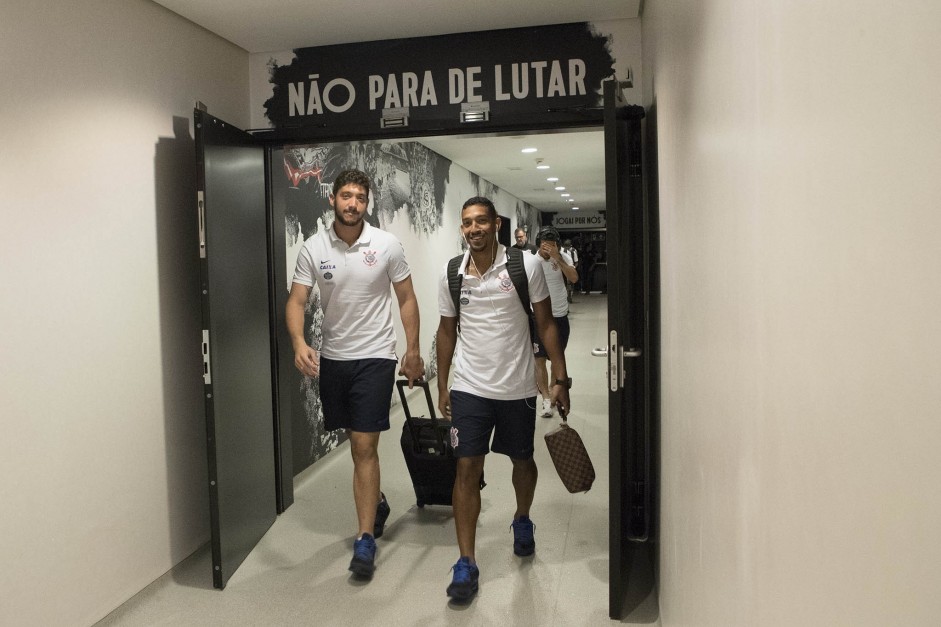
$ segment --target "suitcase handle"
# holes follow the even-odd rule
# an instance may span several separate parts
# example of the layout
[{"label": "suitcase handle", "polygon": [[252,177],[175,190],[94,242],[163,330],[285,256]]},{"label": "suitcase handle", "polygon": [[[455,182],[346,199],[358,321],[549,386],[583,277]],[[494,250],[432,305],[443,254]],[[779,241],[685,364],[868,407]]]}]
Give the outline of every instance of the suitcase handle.
[{"label": "suitcase handle", "polygon": [[[445,443],[438,428],[438,421],[432,400],[429,384],[427,380],[422,379],[413,383],[413,385],[423,388],[429,411],[429,417],[431,421],[434,432],[438,441],[438,450],[443,452],[445,449]],[[405,393],[405,389],[409,382],[407,379],[396,380],[396,386],[398,390],[408,426],[413,439],[416,450],[420,447],[418,437],[412,421],[412,415],[409,408]]]}]

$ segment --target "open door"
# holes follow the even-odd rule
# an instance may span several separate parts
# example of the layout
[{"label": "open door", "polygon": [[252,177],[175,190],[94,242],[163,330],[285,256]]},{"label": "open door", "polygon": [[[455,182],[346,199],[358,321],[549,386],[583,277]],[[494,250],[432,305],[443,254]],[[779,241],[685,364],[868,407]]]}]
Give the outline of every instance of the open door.
[{"label": "open door", "polygon": [[221,589],[277,517],[276,494],[274,416],[272,384],[272,331],[269,300],[269,265],[264,150],[251,136],[197,109],[195,113],[197,164],[197,194],[200,236],[200,280],[202,311],[205,409],[206,414],[213,577],[214,586]]},{"label": "open door", "polygon": [[499,216],[501,220],[501,226],[498,235],[498,242],[506,247],[509,247],[513,245],[510,223],[510,218],[506,216]]},{"label": "open door", "polygon": [[648,229],[644,199],[642,168],[642,131],[643,107],[623,104],[619,83],[611,81],[605,83],[604,98],[606,186],[608,326],[609,454],[610,493],[609,498],[610,531],[609,616],[620,620],[646,600],[654,589],[653,494],[654,489],[651,414],[651,350],[649,318],[650,302]]}]

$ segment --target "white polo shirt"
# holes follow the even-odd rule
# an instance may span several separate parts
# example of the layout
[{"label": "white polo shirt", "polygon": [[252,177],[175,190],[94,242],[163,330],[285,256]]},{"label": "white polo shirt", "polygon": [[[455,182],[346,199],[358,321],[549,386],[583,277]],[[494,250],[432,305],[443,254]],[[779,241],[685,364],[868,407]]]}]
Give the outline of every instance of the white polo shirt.
[{"label": "white polo shirt", "polygon": [[[566,286],[565,278],[558,263],[551,259],[547,260],[537,253],[535,256],[539,261],[544,273],[546,282],[549,289],[553,312],[553,316],[558,318],[566,316],[569,310],[568,303],[568,294]],[[567,253],[560,251],[560,255],[565,263],[569,265],[573,265],[572,258]]]},{"label": "white polo shirt", "polygon": [[[499,244],[495,262],[487,271],[482,279],[464,274],[461,290],[460,331],[452,364],[452,390],[461,391],[496,400],[516,400],[536,395],[533,349],[527,316],[524,312],[514,286],[507,272],[505,247]],[[535,256],[524,252],[522,256],[529,283],[530,302],[540,302],[549,297],[544,275]],[[439,281],[439,314],[450,318],[456,315],[447,282],[447,263]],[[461,268],[467,267],[469,253],[465,253]]]},{"label": "white polo shirt", "polygon": [[365,223],[361,236],[349,247],[336,234],[332,225],[310,237],[299,251],[293,282],[312,287],[315,279],[319,288],[324,316],[322,327],[323,340],[321,356],[335,360],[351,360],[373,358],[395,359],[396,339],[393,325],[391,284],[405,279],[411,274],[401,242],[393,235]]}]

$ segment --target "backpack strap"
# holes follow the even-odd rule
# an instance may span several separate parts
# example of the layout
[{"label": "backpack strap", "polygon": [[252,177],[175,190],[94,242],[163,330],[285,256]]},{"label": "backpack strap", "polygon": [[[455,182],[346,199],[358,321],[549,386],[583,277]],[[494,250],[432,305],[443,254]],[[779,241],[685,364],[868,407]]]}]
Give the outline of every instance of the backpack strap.
[{"label": "backpack strap", "polygon": [[448,285],[451,297],[456,313],[459,330],[460,324],[460,291],[463,280],[463,275],[459,272],[461,263],[465,255],[461,254],[456,256],[449,260],[447,268],[447,275]]},{"label": "backpack strap", "polygon": [[528,278],[526,274],[523,258],[523,251],[517,248],[506,247],[507,259],[507,272],[514,286],[524,311],[528,315],[532,315],[532,309],[529,297],[528,284]]},{"label": "backpack strap", "polygon": [[[524,311],[528,317],[532,315],[532,309],[529,297],[528,282],[523,259],[523,250],[507,246],[506,250],[507,258],[507,272],[514,286]],[[449,292],[453,303],[458,321],[458,332],[460,329],[460,292],[463,281],[463,275],[460,271],[460,265],[464,258],[463,253],[450,259],[447,268],[447,276]]]}]

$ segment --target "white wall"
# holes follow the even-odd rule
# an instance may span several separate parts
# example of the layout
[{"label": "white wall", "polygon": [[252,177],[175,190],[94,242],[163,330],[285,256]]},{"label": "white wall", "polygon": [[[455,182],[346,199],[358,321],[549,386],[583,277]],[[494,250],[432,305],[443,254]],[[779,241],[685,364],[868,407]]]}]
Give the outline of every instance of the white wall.
[{"label": "white wall", "polygon": [[97,0],[79,3],[56,0],[41,3],[5,2],[0,10],[0,123],[3,148],[0,152],[0,283],[4,292],[0,302],[0,504],[0,625],[88,625],[105,615],[208,540],[205,438],[198,345],[199,308],[195,241],[192,106],[197,99],[207,103],[211,112],[243,127],[248,121],[248,53],[146,0]]},{"label": "white wall", "polygon": [[930,625],[941,617],[941,391],[941,210],[941,39],[941,3],[923,0],[900,7],[870,0],[855,3],[716,1],[702,3],[652,0],[644,8],[645,99],[656,106],[661,221],[663,341],[661,607],[663,625]]}]

